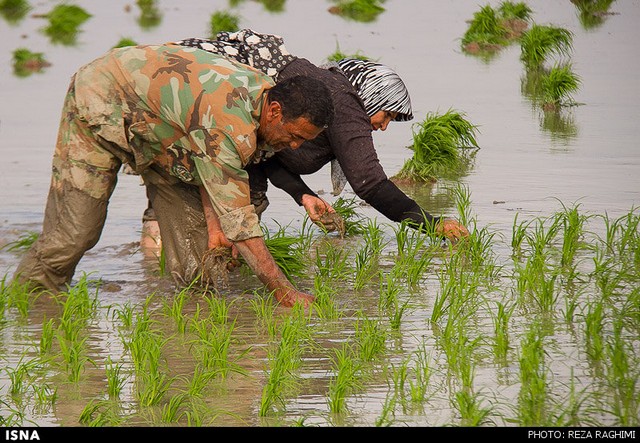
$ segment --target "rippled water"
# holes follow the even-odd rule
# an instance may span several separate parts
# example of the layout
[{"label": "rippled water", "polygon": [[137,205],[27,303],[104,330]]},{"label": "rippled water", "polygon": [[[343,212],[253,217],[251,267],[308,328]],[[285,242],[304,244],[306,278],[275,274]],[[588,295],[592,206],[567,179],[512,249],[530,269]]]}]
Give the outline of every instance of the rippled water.
[{"label": "rippled water", "polygon": [[[473,1],[386,0],[384,12],[371,24],[347,20],[326,12],[331,2],[320,0],[288,0],[283,12],[268,12],[259,1],[243,1],[236,7],[241,26],[284,36],[289,51],[319,64],[338,47],[347,54],[359,51],[390,66],[400,74],[410,90],[416,123],[431,112],[460,111],[479,129],[479,150],[470,171],[458,182],[468,188],[477,228],[495,232],[494,252],[508,266],[513,221],[548,216],[577,204],[583,213],[622,217],[640,203],[640,152],[638,148],[640,108],[639,0],[615,1],[599,26],[584,27],[573,2],[548,0],[531,2],[534,22],[564,27],[573,33],[572,67],[583,83],[574,98],[579,104],[553,118],[534,106],[521,91],[525,73],[515,44],[488,61],[460,52],[460,40],[479,4]],[[162,22],[146,30],[138,25],[136,4],[117,0],[108,2],[76,1],[93,16],[84,24],[76,46],[54,45],[39,31],[45,20],[28,16],[16,26],[0,20],[0,144],[0,245],[5,245],[28,231],[39,231],[50,177],[50,165],[62,101],[70,77],[81,65],[101,55],[124,36],[141,43],[158,43],[207,34],[209,15],[228,6],[223,1],[161,2]],[[316,321],[312,328],[318,347],[306,352],[300,372],[301,387],[285,399],[285,414],[261,420],[257,412],[265,383],[266,347],[272,341],[247,302],[259,286],[253,278],[236,275],[227,296],[233,303],[238,343],[233,348],[248,375],[232,375],[205,400],[216,411],[214,425],[292,425],[303,416],[307,425],[374,425],[385,409],[390,390],[388,377],[380,373],[348,398],[349,413],[336,417],[328,413],[327,391],[333,376],[330,351],[354,335],[358,310],[377,316],[378,283],[358,292],[347,286],[335,298],[345,317],[339,322]],[[138,306],[156,290],[152,305],[159,310],[175,293],[165,280],[157,277],[157,262],[145,258],[138,248],[145,191],[137,177],[122,175],[109,207],[109,216],[100,243],[80,261],[77,278],[84,272],[106,283],[98,293],[100,308],[87,333],[90,353],[97,366],[88,365],[79,385],[62,383],[60,374],[47,375],[46,383],[58,385],[58,406],[42,413],[27,407],[24,417],[40,425],[77,426],[79,416],[90,399],[104,394],[106,356],[131,367],[118,327],[106,306]],[[447,361],[428,322],[439,285],[436,268],[430,268],[417,294],[402,293],[413,301],[398,332],[390,336],[381,366],[394,367],[425,344],[431,353],[435,370],[432,396],[421,411],[396,410],[393,425],[428,426],[459,424],[447,380]],[[0,329],[0,348],[7,368],[16,368],[23,353],[34,359],[43,319],[55,317],[57,310],[43,302],[35,306],[26,320],[10,308]],[[481,357],[475,373],[476,391],[486,393],[486,403],[494,406],[493,424],[503,425],[519,395],[518,359],[513,354],[510,364],[501,367]],[[546,349],[555,388],[577,376],[586,387],[595,383],[580,341],[559,319]],[[410,153],[412,123],[392,123],[386,132],[375,134],[379,157],[389,176],[397,173]],[[450,189],[457,183],[445,180],[433,185],[405,188],[429,212],[457,215]],[[304,214],[287,195],[273,188],[264,221],[271,230],[286,224],[300,230]],[[42,53],[53,64],[42,73],[20,78],[12,75],[11,52],[20,46]],[[180,336],[172,338],[164,353],[173,374],[193,373],[188,343]],[[137,405],[131,376],[122,394],[123,415],[133,424],[159,423]],[[395,226],[364,205],[358,209],[364,217],[377,218],[393,251]],[[0,372],[0,399],[12,409],[20,409],[10,394],[9,369]],[[11,275],[20,253],[0,250],[0,275]],[[330,189],[328,169],[306,179],[316,191]],[[514,322],[516,349],[531,315],[521,312]],[[54,2],[33,3],[35,15],[48,12]],[[638,337],[628,343],[635,352],[632,362],[638,363]],[[592,231],[603,233],[604,224],[593,222]],[[352,252],[357,249],[357,239],[346,243]],[[604,424],[618,424],[609,416],[603,417]],[[193,315],[194,299],[184,308]],[[485,314],[484,325],[480,330],[491,330]],[[313,275],[301,284],[313,286]]]}]

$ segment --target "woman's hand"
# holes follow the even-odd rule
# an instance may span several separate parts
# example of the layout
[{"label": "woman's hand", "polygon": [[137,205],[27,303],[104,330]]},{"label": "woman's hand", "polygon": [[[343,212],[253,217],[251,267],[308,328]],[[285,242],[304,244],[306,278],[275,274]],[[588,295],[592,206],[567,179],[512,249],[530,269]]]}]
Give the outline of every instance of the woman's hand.
[{"label": "woman's hand", "polygon": [[452,219],[442,218],[436,226],[436,233],[448,239],[453,243],[455,243],[461,239],[469,236],[469,232],[465,226],[460,223],[456,220]]},{"label": "woman's hand", "polygon": [[307,213],[312,222],[317,223],[325,212],[335,212],[335,209],[325,201],[319,197],[308,194],[304,194],[302,197],[301,202]]}]

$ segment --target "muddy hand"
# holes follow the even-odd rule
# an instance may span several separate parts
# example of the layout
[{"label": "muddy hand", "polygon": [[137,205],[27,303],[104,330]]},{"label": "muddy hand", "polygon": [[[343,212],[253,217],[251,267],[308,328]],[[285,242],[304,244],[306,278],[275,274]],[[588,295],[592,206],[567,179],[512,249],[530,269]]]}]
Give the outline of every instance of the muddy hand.
[{"label": "muddy hand", "polygon": [[443,219],[436,225],[436,233],[450,240],[454,244],[461,239],[469,236],[469,232],[465,226],[460,223],[456,220],[452,219]]},{"label": "muddy hand", "polygon": [[315,297],[312,295],[292,289],[288,288],[289,289],[282,289],[274,291],[274,296],[278,302],[282,305],[286,307],[293,307],[297,303],[301,303],[307,309],[315,301]]},{"label": "muddy hand", "polygon": [[302,197],[301,202],[307,213],[312,222],[316,223],[320,222],[321,217],[328,212],[331,213],[335,213],[335,209],[325,201],[319,197],[308,194],[304,194]]}]

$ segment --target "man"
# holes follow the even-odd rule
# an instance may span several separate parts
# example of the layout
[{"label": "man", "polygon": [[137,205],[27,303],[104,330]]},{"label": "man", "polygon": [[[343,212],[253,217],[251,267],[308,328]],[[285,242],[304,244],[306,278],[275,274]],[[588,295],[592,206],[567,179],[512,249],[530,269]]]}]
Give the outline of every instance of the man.
[{"label": "man", "polygon": [[[313,174],[330,162],[333,195],[339,195],[347,182],[358,196],[387,218],[396,222],[407,221],[411,227],[432,227],[436,233],[455,242],[470,235],[467,228],[453,218],[433,216],[423,209],[388,178],[378,158],[372,134],[378,130],[385,131],[391,121],[411,121],[413,116],[409,92],[399,75],[388,66],[375,62],[347,58],[323,67],[315,66],[306,59],[292,55],[286,48],[281,36],[257,33],[249,28],[233,32],[219,32],[215,40],[191,38],[175,42],[181,46],[195,47],[236,60],[256,68],[278,81],[299,75],[306,75],[323,82],[330,91],[335,109],[333,121],[317,138],[304,144],[297,150],[285,149],[259,162],[253,162],[246,167],[250,181],[252,201],[259,215],[269,204],[267,196],[268,181],[287,192],[299,205],[304,207],[311,220],[329,230],[337,228],[335,224],[328,225],[323,217],[325,211],[334,212],[333,208],[306,185],[300,174]],[[155,221],[153,207],[149,204],[144,214],[141,246],[148,251],[157,250],[161,242]],[[328,217],[329,223],[336,218]]]},{"label": "man", "polygon": [[300,302],[307,306],[313,301],[313,296],[296,290],[278,267],[266,246],[254,207],[251,203],[247,173],[243,168],[260,149],[276,151],[288,147],[295,149],[305,141],[315,138],[330,122],[334,111],[328,90],[319,82],[302,75],[275,85],[271,79],[253,68],[201,50],[170,45],[138,46],[113,49],[104,56],[84,66],[73,76],[65,101],[53,163],[52,180],[41,234],[15,271],[15,279],[56,292],[68,285],[83,254],[97,243],[104,225],[108,202],[116,183],[118,169],[125,162],[141,176],[157,216],[169,271],[177,282],[186,284],[201,275],[203,260],[208,249],[219,246],[234,247],[280,303],[288,307]]}]

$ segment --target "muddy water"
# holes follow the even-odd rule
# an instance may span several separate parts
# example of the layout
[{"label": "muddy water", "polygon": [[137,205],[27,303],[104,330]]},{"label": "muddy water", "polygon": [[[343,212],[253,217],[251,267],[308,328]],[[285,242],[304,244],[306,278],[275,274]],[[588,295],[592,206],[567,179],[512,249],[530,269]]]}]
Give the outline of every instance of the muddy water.
[{"label": "muddy water", "polygon": [[[574,35],[571,63],[583,83],[573,98],[580,104],[552,117],[535,108],[522,92],[524,73],[517,46],[511,46],[489,61],[460,53],[460,40],[479,5],[474,1],[386,0],[385,11],[371,24],[346,20],[328,13],[329,2],[318,0],[289,0],[281,13],[268,12],[259,2],[242,2],[236,9],[243,27],[283,35],[290,51],[319,64],[338,47],[347,54],[359,51],[392,67],[402,76],[411,92],[415,121],[421,121],[428,112],[462,111],[479,130],[479,146],[473,166],[459,182],[469,188],[472,212],[479,228],[488,227],[505,241],[495,246],[498,254],[507,257],[513,217],[544,217],[567,206],[579,204],[581,211],[619,217],[640,203],[640,81],[640,53],[637,49],[640,1],[615,1],[600,26],[585,28],[573,3],[548,0],[531,2],[534,22],[568,28]],[[135,3],[117,0],[108,2],[76,1],[94,16],[83,25],[76,46],[53,45],[39,30],[45,21],[29,16],[15,26],[0,21],[0,187],[0,246],[14,240],[22,233],[39,230],[49,182],[50,162],[63,98],[70,76],[78,67],[102,54],[124,36],[141,43],[158,43],[207,34],[208,20],[213,11],[227,7],[224,1],[160,2],[162,22],[154,28],[140,28]],[[77,270],[109,284],[98,295],[101,306],[139,304],[157,290],[156,307],[174,293],[165,280],[157,277],[157,262],[144,256],[137,248],[145,199],[138,177],[122,175],[109,207],[107,224],[99,244],[83,258]],[[246,301],[259,286],[254,279],[238,277],[227,295],[240,300],[234,307],[242,343],[234,352],[251,347],[252,351],[241,360],[249,376],[234,375],[207,400],[212,408],[230,413],[217,415],[215,425],[272,425],[257,416],[265,375],[265,351],[268,335],[255,326],[257,321]],[[381,376],[348,400],[350,413],[336,419],[327,412],[327,390],[332,374],[328,353],[314,350],[305,355],[300,392],[287,398],[283,423],[291,424],[302,416],[311,425],[372,425],[381,414],[390,388]],[[88,369],[80,387],[60,385],[59,406],[45,414],[27,410],[26,417],[41,425],[75,426],[88,399],[104,394],[104,362],[108,355],[129,363],[117,330],[106,308],[100,311],[88,336],[97,367]],[[388,361],[397,362],[413,353],[422,343],[435,350],[433,330],[427,324],[438,278],[427,275],[419,300],[405,316],[400,332],[389,340]],[[24,351],[33,357],[43,316],[50,317],[44,306],[36,306],[25,325],[14,311],[8,312],[0,337],[0,348],[8,367],[15,367]],[[375,314],[378,294],[375,285],[364,292],[347,289],[336,297],[348,320],[318,327],[316,339],[321,349],[335,348],[353,333],[356,309]],[[504,369],[482,364],[476,372],[476,381],[502,411],[517,400],[517,361]],[[386,132],[375,134],[379,157],[389,175],[395,174],[410,155],[411,123],[392,123]],[[431,426],[458,422],[443,387],[430,400],[424,413],[398,412],[395,424]],[[586,376],[588,371],[570,334],[558,330],[550,355],[557,357],[551,365],[559,381],[569,380],[569,367]],[[444,180],[434,185],[406,188],[430,213],[455,215],[456,209],[449,190],[456,183]],[[304,215],[287,195],[273,188],[264,221],[272,229],[289,224],[299,230]],[[53,64],[42,73],[20,79],[12,74],[11,52],[20,46],[43,54]],[[167,358],[176,373],[189,373],[193,363],[186,363],[184,343],[172,341]],[[131,382],[124,389],[123,402],[132,425],[148,423],[149,417],[137,415]],[[20,253],[1,250],[0,275],[11,275]],[[330,190],[328,169],[306,179],[316,191]],[[7,372],[0,372],[0,398],[11,405]],[[34,2],[32,13],[47,13],[52,2]],[[384,225],[386,238],[393,243],[393,225]],[[370,208],[360,207],[362,216],[378,217]],[[436,360],[444,358],[434,350]],[[345,198],[353,195],[347,187]]]}]

